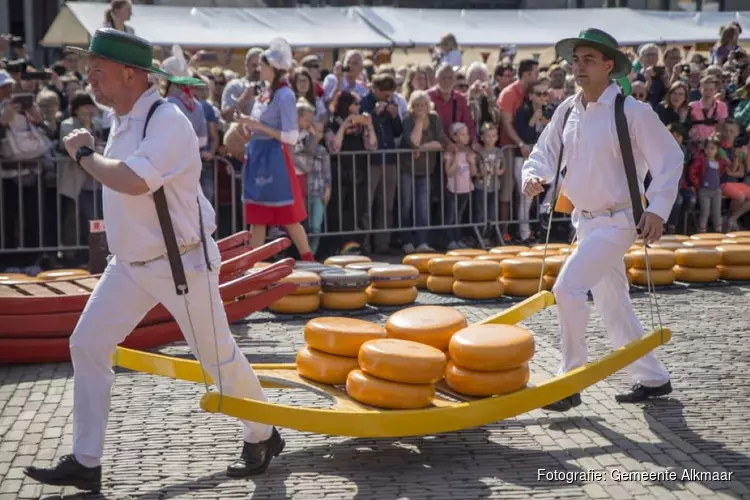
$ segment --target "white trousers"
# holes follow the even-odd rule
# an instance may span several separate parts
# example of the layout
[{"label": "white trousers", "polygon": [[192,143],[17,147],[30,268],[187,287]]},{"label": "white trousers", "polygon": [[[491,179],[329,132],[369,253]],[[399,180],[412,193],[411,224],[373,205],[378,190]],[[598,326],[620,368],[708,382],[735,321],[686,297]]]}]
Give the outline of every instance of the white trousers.
[{"label": "white trousers", "polygon": [[[518,220],[528,221],[530,217],[530,212],[533,199],[523,194],[522,168],[526,158],[521,157],[514,157],[514,172],[519,200],[518,212],[517,213]],[[531,233],[529,222],[519,222],[519,235],[522,240],[525,240],[529,238]]]},{"label": "white trousers", "polygon": [[[583,217],[574,210],[573,221],[578,231],[579,245],[566,261],[557,278],[553,290],[556,300],[560,326],[562,362],[558,375],[584,365],[588,362],[585,335],[589,319],[590,310],[587,301],[587,291],[592,291],[595,307],[601,316],[613,347],[617,349],[643,336],[644,330],[632,307],[624,262],[624,255],[637,238],[631,210],[619,212],[610,217],[606,216],[589,219]],[[656,387],[669,381],[669,373],[651,352],[625,368],[634,382],[639,382],[645,386]]]},{"label": "white trousers", "polygon": [[[110,405],[110,393],[114,376],[111,357],[119,343],[123,342],[148,312],[160,302],[177,321],[189,346],[216,384],[221,380],[221,391],[230,396],[266,401],[265,394],[255,373],[237,345],[231,333],[218,288],[220,257],[215,241],[208,239],[209,257],[213,271],[207,272],[203,250],[201,246],[182,255],[189,291],[186,295],[177,296],[168,259],[164,258],[141,266],[132,265],[112,259],[91,296],[78,322],[70,341],[71,356],[74,368],[73,453],[84,466],[97,467],[102,456]],[[243,420],[245,442],[259,442],[270,438],[273,427]]]}]

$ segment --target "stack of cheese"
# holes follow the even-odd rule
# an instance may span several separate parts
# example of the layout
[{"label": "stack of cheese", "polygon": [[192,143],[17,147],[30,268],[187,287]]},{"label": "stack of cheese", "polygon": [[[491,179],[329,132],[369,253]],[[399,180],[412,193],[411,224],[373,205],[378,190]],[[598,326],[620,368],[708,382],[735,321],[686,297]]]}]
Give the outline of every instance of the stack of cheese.
[{"label": "stack of cheese", "polygon": [[370,283],[369,274],[365,271],[345,268],[325,271],[320,273],[322,293],[321,294],[321,305],[324,309],[335,310],[355,310],[364,308],[367,303],[367,297],[365,291]]},{"label": "stack of cheese", "polygon": [[642,247],[629,253],[634,262],[628,272],[633,284],[644,286],[648,285],[647,263],[646,254],[648,255],[648,264],[650,265],[651,275],[653,285],[668,285],[673,283],[675,278],[673,268],[676,262],[675,255],[673,251],[663,249],[653,248],[647,250]]},{"label": "stack of cheese", "polygon": [[371,284],[366,288],[367,302],[372,305],[391,306],[397,306],[411,304],[416,300],[418,293],[416,286],[420,273],[418,269],[409,265],[387,265],[371,267],[368,271]]},{"label": "stack of cheese", "polygon": [[546,244],[537,245],[528,250],[520,252],[517,256],[524,257],[530,257],[545,258],[554,255],[560,254],[563,250],[567,250],[571,246],[567,244],[550,243],[545,245]]},{"label": "stack of cheese", "polygon": [[675,279],[682,282],[713,282],[719,279],[720,272],[717,266],[720,264],[721,257],[719,252],[714,248],[681,248],[674,251],[676,265],[673,268]]},{"label": "stack of cheese", "polygon": [[725,235],[721,233],[699,233],[697,234],[691,235],[689,240],[682,242],[685,247],[694,248],[714,248],[720,244],[725,237]]},{"label": "stack of cheese", "polygon": [[345,267],[350,264],[371,262],[371,258],[366,256],[358,255],[338,255],[327,258],[323,264],[332,266]]},{"label": "stack of cheese", "polygon": [[543,259],[536,257],[518,257],[506,259],[501,262],[502,276],[500,279],[504,287],[504,294],[510,296],[529,296],[533,295],[539,291],[539,282],[542,271]]},{"label": "stack of cheese", "polygon": [[459,331],[451,338],[449,346],[450,359],[445,372],[445,382],[456,392],[467,395],[479,397],[506,394],[524,388],[529,381],[530,375],[528,363],[534,355],[535,347],[533,336],[530,331],[515,325],[488,324],[470,326]]},{"label": "stack of cheese", "polygon": [[453,275],[455,279],[452,288],[454,295],[461,298],[470,299],[489,299],[498,298],[503,295],[503,286],[499,279],[502,269],[500,263],[489,260],[481,260],[473,259],[455,263],[453,267]]},{"label": "stack of cheese", "polygon": [[547,290],[551,290],[555,283],[557,277],[568,256],[564,254],[548,256],[544,261],[543,289]]},{"label": "stack of cheese", "polygon": [[395,338],[412,341],[432,346],[442,351],[447,355],[449,342],[454,333],[466,327],[467,321],[464,315],[456,309],[444,306],[414,306],[399,311],[390,316],[386,323],[386,330],[388,338]]},{"label": "stack of cheese", "polygon": [[407,255],[402,259],[402,264],[415,267],[420,272],[416,286],[420,289],[426,289],[427,280],[430,275],[428,265],[430,259],[443,256],[442,254],[436,253],[417,253]]},{"label": "stack of cheese", "polygon": [[728,280],[750,280],[750,245],[736,244],[722,245],[715,247],[720,256],[720,265],[717,266],[719,270],[721,279]]},{"label": "stack of cheese", "polygon": [[458,262],[464,261],[473,259],[472,257],[464,256],[446,256],[431,258],[428,263],[428,270],[430,274],[426,283],[427,288],[430,292],[440,294],[451,294],[453,291],[453,284],[455,280],[453,273],[453,266]]},{"label": "stack of cheese", "polygon": [[367,341],[360,347],[358,359],[359,368],[349,372],[346,382],[346,391],[351,398],[362,403],[380,408],[395,409],[414,409],[425,408],[432,403],[435,393],[435,383],[442,378],[447,362],[445,354],[435,347],[407,340],[387,338]]},{"label": "stack of cheese", "polygon": [[722,245],[727,244],[737,244],[750,245],[750,231],[738,231],[736,232],[727,233],[724,239],[720,241]]},{"label": "stack of cheese", "polygon": [[275,313],[298,314],[304,314],[313,312],[318,310],[320,306],[320,298],[321,278],[316,274],[311,272],[299,271],[294,271],[279,281],[279,283],[285,283],[290,282],[296,284],[297,288],[292,294],[282,297],[270,305],[269,309]]},{"label": "stack of cheese", "polygon": [[489,252],[489,254],[494,255],[513,256],[517,256],[521,252],[530,250],[530,247],[525,246],[508,245],[504,246],[500,246],[492,248]]},{"label": "stack of cheese", "polygon": [[326,317],[320,317],[307,322],[304,331],[304,337],[307,345],[297,353],[296,362],[297,371],[300,375],[311,380],[322,383],[336,385],[344,385],[350,372],[359,368],[358,357],[360,348],[365,342],[386,337],[386,330],[374,323],[352,318]]}]

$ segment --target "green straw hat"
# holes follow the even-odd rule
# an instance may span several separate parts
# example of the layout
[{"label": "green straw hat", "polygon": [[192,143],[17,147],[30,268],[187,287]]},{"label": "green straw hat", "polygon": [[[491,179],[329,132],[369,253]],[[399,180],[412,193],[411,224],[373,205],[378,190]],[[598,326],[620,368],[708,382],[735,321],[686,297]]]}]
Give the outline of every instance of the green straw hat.
[{"label": "green straw hat", "polygon": [[193,86],[200,86],[204,85],[202,80],[190,77],[178,76],[172,76],[153,65],[154,54],[153,45],[148,41],[138,36],[110,28],[100,28],[94,32],[88,50],[75,47],[65,47],[87,57],[91,56],[103,58],[123,65],[141,69],[162,77],[175,84]]},{"label": "green straw hat", "polygon": [[610,75],[612,79],[618,79],[628,75],[631,71],[632,65],[629,59],[624,53],[619,50],[618,43],[612,36],[601,30],[593,28],[588,28],[583,30],[579,33],[578,37],[565,39],[558,42],[555,47],[558,54],[571,64],[573,63],[575,49],[579,46],[585,46],[593,48],[601,52],[609,58],[615,61],[615,65]]}]

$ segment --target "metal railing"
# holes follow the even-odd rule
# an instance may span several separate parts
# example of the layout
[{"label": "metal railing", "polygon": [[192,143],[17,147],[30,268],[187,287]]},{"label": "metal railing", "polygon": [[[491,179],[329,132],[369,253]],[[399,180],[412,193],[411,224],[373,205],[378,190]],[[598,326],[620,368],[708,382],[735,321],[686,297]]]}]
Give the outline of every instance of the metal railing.
[{"label": "metal railing", "polygon": [[[517,213],[519,195],[514,164],[514,148],[505,146],[500,153],[505,169],[512,171],[501,176],[490,176],[479,184],[472,178],[472,192],[458,192],[461,182],[450,182],[445,170],[444,152],[405,149],[382,151],[349,151],[305,157],[307,163],[318,162],[331,164],[331,196],[327,206],[321,207],[320,192],[308,191],[306,198],[308,218],[304,223],[313,239],[336,237],[365,240],[370,235],[383,246],[389,233],[398,233],[403,241],[425,242],[425,231],[431,232],[435,246],[445,246],[462,231],[471,231],[481,244],[493,233],[500,242],[508,224],[527,224],[539,222],[540,198],[535,199],[537,217]],[[74,251],[88,248],[89,221],[102,218],[101,186],[67,157],[57,156],[30,161],[3,161],[0,165],[2,184],[0,191],[0,253]],[[216,212],[218,237],[222,237],[245,229],[242,189],[241,164],[231,159],[217,158],[204,168],[201,183]],[[514,197],[507,207],[508,216],[501,219],[501,193],[505,182],[511,182]],[[308,188],[313,186],[309,173],[306,182]],[[553,222],[568,219],[556,217]]]}]

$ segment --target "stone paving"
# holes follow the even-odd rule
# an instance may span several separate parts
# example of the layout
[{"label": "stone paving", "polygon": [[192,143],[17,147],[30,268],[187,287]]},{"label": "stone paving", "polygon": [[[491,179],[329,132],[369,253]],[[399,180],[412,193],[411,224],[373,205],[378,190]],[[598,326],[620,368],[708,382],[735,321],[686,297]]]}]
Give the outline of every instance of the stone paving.
[{"label": "stone paving", "polygon": [[[288,446],[264,476],[249,480],[231,480],[224,475],[225,465],[237,456],[241,445],[241,426],[230,418],[203,413],[197,405],[204,386],[124,371],[117,374],[112,393],[112,409],[104,458],[105,480],[102,495],[77,495],[75,489],[42,487],[24,478],[22,468],[31,463],[46,465],[71,450],[72,370],[70,364],[0,367],[0,500],[46,498],[133,499],[227,499],[231,498],[282,499],[290,498],[327,499],[623,498],[689,499],[698,498],[750,498],[750,431],[744,411],[750,398],[750,333],[747,311],[750,287],[726,286],[664,291],[658,295],[662,321],[673,330],[673,340],[656,351],[672,373],[675,390],[669,399],[638,405],[620,405],[613,400],[614,393],[630,385],[625,374],[618,374],[584,391],[584,404],[566,415],[535,411],[485,427],[429,437],[398,439],[346,439],[282,430]],[[292,362],[303,341],[301,333],[305,318],[280,318],[261,312],[233,329],[250,362]],[[537,349],[532,368],[536,381],[552,376],[559,360],[555,308],[540,312],[525,323],[536,335]],[[473,322],[506,308],[509,302],[472,304],[430,294],[420,294],[419,303],[454,304]],[[609,352],[609,344],[598,316],[593,312],[589,333],[590,356],[593,360]],[[270,391],[271,400],[300,405],[326,405],[321,398],[301,390]],[[647,294],[633,294],[634,304],[645,325],[651,324]],[[640,472],[672,471],[677,480],[652,480],[620,476]],[[685,472],[731,472],[731,481],[710,481],[698,476],[683,478]],[[190,355],[183,342],[160,349],[167,355]],[[552,474],[589,472],[589,477],[553,478]],[[387,315],[378,313],[361,317],[383,323]]]}]

